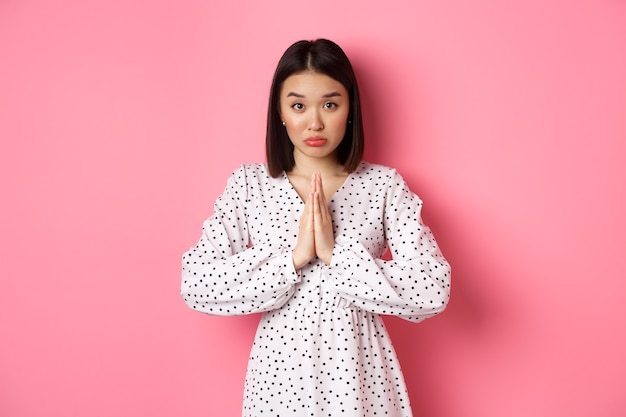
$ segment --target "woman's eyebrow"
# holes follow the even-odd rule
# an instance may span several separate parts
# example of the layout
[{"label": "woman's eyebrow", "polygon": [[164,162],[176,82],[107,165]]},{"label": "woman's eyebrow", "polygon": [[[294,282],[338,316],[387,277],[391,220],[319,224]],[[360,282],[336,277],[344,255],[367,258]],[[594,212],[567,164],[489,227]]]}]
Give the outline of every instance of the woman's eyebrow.
[{"label": "woman's eyebrow", "polygon": [[[337,91],[333,91],[335,92],[328,93],[323,95],[322,98],[329,98],[339,96],[341,96],[341,93]],[[301,94],[294,92],[289,92],[286,97],[290,97],[305,98],[305,96]]]}]

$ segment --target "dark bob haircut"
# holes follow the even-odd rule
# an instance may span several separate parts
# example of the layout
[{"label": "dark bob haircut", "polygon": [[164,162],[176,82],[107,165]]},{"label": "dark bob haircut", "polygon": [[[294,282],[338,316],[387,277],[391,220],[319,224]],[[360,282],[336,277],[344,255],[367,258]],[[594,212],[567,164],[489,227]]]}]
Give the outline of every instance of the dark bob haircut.
[{"label": "dark bob haircut", "polygon": [[362,159],[364,147],[364,139],[359,92],[355,75],[349,59],[341,48],[331,40],[319,39],[312,41],[299,41],[290,46],[285,52],[278,63],[273,79],[270,92],[267,121],[266,142],[266,155],[269,174],[273,177],[279,177],[283,171],[288,172],[292,170],[295,164],[293,152],[294,148],[282,123],[280,115],[280,93],[284,80],[294,74],[311,71],[329,76],[342,84],[349,94],[349,100],[350,108],[345,135],[337,149],[339,163],[343,165],[347,172],[353,172],[357,167]]}]

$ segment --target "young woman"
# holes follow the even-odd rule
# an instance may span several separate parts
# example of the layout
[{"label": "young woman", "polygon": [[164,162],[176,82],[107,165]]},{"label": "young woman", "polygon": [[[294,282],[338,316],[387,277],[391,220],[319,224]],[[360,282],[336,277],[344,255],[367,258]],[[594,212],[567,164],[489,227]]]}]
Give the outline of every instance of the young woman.
[{"label": "young woman", "polygon": [[[182,296],[190,308],[210,314],[227,315],[263,313],[251,351],[245,383],[243,417],[273,416],[412,416],[409,399],[398,361],[380,315],[394,315],[417,322],[441,312],[449,302],[450,268],[441,253],[430,230],[421,223],[421,201],[393,168],[362,162],[363,134],[358,88],[350,62],[339,46],[329,40],[299,41],[287,49],[278,64],[271,87],[266,140],[267,164],[243,165],[232,174],[222,195],[216,200],[213,216],[205,221],[199,243],[183,255]],[[381,259],[389,247],[393,260]]]}]

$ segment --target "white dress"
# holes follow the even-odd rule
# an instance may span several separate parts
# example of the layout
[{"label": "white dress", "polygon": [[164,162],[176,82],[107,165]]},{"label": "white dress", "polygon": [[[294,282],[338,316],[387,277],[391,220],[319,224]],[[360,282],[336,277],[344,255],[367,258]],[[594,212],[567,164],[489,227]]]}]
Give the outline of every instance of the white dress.
[{"label": "white dress", "polygon": [[[417,322],[441,312],[448,303],[450,286],[450,267],[441,254],[431,232],[421,221],[421,200],[409,190],[401,176],[391,168],[362,162],[327,203],[333,219],[336,242],[330,267],[316,257],[297,272],[292,265],[291,249],[295,244],[304,204],[284,173],[279,179],[270,177],[264,164],[243,165],[233,173],[223,194],[216,200],[213,216],[204,222],[201,240],[183,256],[181,294],[190,308],[210,314],[221,315],[262,314],[250,355],[245,384],[243,417],[282,416],[379,416],[410,417],[412,413],[406,388],[397,357],[380,315],[393,315]],[[382,260],[388,244],[394,260]]]}]

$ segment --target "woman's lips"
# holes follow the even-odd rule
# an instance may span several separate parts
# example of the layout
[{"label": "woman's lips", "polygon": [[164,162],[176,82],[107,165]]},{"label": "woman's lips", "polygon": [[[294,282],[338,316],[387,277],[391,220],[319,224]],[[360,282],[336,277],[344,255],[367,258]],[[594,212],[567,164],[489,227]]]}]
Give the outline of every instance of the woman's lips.
[{"label": "woman's lips", "polygon": [[308,146],[315,147],[319,147],[324,145],[327,141],[327,139],[320,137],[313,137],[309,138],[304,141]]}]

